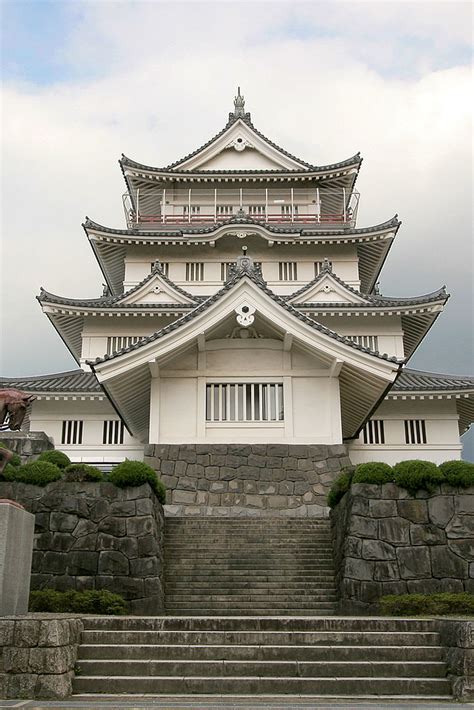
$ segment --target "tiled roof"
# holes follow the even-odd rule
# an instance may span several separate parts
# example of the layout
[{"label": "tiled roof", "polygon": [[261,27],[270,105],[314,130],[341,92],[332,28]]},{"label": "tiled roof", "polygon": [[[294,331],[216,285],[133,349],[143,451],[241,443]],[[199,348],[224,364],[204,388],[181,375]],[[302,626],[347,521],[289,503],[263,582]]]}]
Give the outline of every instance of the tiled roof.
[{"label": "tiled roof", "polygon": [[10,378],[0,377],[0,388],[15,388],[29,392],[45,393],[66,392],[89,393],[98,393],[102,391],[100,386],[95,376],[92,372],[86,372],[81,369],[70,370],[53,374]]},{"label": "tiled roof", "polygon": [[404,362],[392,356],[375,352],[356,343],[349,338],[338,334],[334,331],[308,317],[303,313],[297,310],[282,297],[276,294],[268,288],[259,271],[253,264],[252,260],[247,259],[252,265],[248,268],[230,270],[229,277],[221,289],[200,304],[190,312],[156,332],[138,342],[109,355],[88,362],[92,365],[103,363],[129,352],[137,350],[179,328],[199,315],[217,301],[245,275],[252,281],[273,300],[295,317],[311,327],[352,348],[392,362],[399,363]]},{"label": "tiled roof", "polygon": [[459,390],[474,389],[474,377],[470,377],[458,375],[451,375],[404,368],[395,383],[391,391],[395,392],[404,391],[428,391]]}]

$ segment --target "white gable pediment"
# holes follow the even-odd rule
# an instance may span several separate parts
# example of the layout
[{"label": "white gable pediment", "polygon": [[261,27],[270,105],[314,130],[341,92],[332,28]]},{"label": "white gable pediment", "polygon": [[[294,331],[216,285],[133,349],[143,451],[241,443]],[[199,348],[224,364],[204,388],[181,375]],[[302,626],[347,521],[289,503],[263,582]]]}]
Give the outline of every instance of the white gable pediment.
[{"label": "white gable pediment", "polygon": [[333,302],[338,303],[368,303],[363,297],[356,294],[351,290],[347,288],[332,276],[331,273],[327,273],[315,282],[309,285],[305,291],[300,292],[289,298],[289,303],[315,303],[319,302],[324,303]]},{"label": "white gable pediment", "polygon": [[195,305],[195,301],[191,298],[184,295],[180,290],[173,288],[173,285],[169,283],[158,274],[155,274],[140,286],[134,288],[123,296],[119,303],[125,305],[152,304]]},{"label": "white gable pediment", "polygon": [[283,170],[307,169],[307,166],[294,159],[290,158],[277,148],[272,146],[255,132],[251,127],[241,120],[237,120],[222,134],[196,154],[176,165],[174,169],[197,170]]}]

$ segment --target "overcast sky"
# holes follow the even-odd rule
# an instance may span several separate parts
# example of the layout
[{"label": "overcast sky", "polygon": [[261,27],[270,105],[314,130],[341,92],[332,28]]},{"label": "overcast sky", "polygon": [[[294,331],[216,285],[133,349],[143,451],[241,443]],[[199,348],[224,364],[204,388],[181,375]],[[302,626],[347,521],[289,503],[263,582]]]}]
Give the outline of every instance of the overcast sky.
[{"label": "overcast sky", "polygon": [[409,364],[416,368],[471,375],[473,362],[471,32],[472,8],[469,2],[288,2],[182,2],[91,0],[16,0],[2,3],[3,86],[2,91],[2,334],[0,372],[5,376],[39,374],[77,366],[34,299],[41,285],[54,293],[74,297],[100,296],[103,278],[81,227],[85,214],[105,225],[123,227],[121,196],[126,186],[116,161],[122,153],[147,164],[163,166],[191,152],[224,126],[239,84],[256,128],[292,153],[314,164],[333,163],[361,151],[364,160],[358,182],[361,198],[359,226],[376,224],[398,214],[403,223],[381,275],[381,292],[386,295],[417,296],[446,284],[452,296],[445,310]]}]

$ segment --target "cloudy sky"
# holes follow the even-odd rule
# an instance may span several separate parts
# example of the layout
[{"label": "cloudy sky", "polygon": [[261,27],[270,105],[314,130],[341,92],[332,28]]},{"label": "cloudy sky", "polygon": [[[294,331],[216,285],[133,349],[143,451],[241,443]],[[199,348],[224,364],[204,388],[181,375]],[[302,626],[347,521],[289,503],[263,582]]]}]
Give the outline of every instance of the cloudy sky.
[{"label": "cloudy sky", "polygon": [[452,299],[410,364],[423,370],[470,374],[473,362],[471,41],[472,11],[470,2],[383,2],[176,2],[107,0],[16,0],[2,3],[2,254],[2,332],[0,373],[9,377],[70,369],[76,365],[35,301],[41,285],[54,293],[75,297],[99,296],[103,280],[80,224],[86,215],[108,226],[124,226],[120,199],[125,187],[117,162],[122,152],[144,164],[166,165],[197,147],[224,126],[238,84],[257,128],[291,152],[314,164],[333,163],[361,151],[364,160],[358,184],[361,195],[359,226],[379,223],[398,213],[403,223],[381,276],[381,293],[399,296],[420,295],[446,283]]}]

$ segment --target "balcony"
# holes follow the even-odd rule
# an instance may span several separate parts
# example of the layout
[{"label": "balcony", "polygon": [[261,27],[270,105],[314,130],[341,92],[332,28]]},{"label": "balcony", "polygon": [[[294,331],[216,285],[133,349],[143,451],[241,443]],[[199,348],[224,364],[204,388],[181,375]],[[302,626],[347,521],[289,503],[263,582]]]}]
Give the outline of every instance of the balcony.
[{"label": "balcony", "polygon": [[344,189],[271,188],[265,189],[244,188],[240,189],[195,189],[173,188],[159,190],[137,189],[132,196],[128,193],[123,196],[123,203],[128,229],[161,229],[166,226],[207,225],[227,222],[238,217],[241,211],[253,220],[266,224],[288,225],[293,224],[327,227],[355,227],[360,194],[356,191],[349,192]]}]

